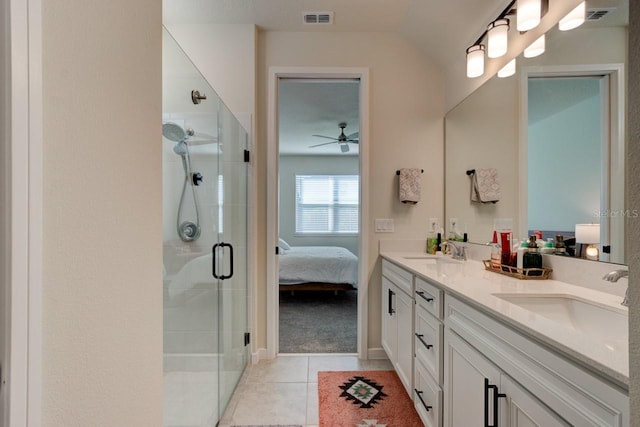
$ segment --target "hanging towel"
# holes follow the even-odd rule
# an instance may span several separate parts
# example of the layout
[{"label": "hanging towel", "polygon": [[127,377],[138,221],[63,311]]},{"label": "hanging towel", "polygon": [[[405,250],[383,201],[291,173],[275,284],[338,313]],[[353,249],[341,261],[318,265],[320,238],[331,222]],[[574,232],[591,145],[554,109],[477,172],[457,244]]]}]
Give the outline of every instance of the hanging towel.
[{"label": "hanging towel", "polygon": [[404,168],[400,169],[399,180],[399,198],[402,203],[411,204],[415,204],[420,201],[421,185],[421,178],[422,170],[415,168]]},{"label": "hanging towel", "polygon": [[475,172],[471,174],[472,183],[471,184],[471,202],[488,203],[495,203],[499,201],[500,197],[500,186],[496,168],[488,168],[486,169],[475,169]]}]

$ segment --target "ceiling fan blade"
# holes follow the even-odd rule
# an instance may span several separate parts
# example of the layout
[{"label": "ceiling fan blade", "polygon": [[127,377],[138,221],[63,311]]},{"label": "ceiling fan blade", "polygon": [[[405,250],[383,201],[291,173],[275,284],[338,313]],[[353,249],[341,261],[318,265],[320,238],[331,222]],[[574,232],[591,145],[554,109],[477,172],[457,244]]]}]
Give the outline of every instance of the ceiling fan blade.
[{"label": "ceiling fan blade", "polygon": [[309,146],[309,148],[318,147],[318,146],[322,146],[335,143],[339,142],[337,141],[332,141],[330,142],[322,143],[314,145]]},{"label": "ceiling fan blade", "polygon": [[359,138],[359,131],[355,131],[357,132],[352,133],[348,135],[347,134],[347,139],[352,140],[358,140]]},{"label": "ceiling fan blade", "polygon": [[336,140],[337,142],[337,138],[321,135],[311,135],[314,137],[318,137],[322,138]]},{"label": "ceiling fan blade", "polygon": [[355,139],[355,140],[348,139],[346,142],[357,144],[359,144],[359,140]]}]

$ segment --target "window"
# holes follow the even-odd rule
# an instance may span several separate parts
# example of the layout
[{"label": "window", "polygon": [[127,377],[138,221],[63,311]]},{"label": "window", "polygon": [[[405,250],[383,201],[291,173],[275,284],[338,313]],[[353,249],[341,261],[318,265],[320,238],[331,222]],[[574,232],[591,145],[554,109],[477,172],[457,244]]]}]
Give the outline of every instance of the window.
[{"label": "window", "polygon": [[296,224],[295,229],[296,233],[321,234],[351,234],[358,233],[359,217],[359,175],[296,175]]}]

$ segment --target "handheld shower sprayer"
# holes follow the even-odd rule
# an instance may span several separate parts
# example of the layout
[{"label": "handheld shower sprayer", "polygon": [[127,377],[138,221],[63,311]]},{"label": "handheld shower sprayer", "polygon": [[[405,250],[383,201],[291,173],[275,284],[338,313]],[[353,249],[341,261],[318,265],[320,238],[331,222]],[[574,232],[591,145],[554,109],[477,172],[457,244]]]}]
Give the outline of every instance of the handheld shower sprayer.
[{"label": "handheld shower sprayer", "polygon": [[168,122],[163,124],[163,136],[176,144],[173,148],[174,152],[181,156],[185,175],[182,191],[178,208],[177,219],[177,232],[182,241],[187,242],[197,240],[200,235],[201,229],[199,223],[199,210],[196,192],[192,184],[191,187],[195,211],[195,222],[189,221],[181,222],[182,210],[184,203],[185,193],[192,174],[191,170],[189,150],[187,140],[196,133],[191,129],[185,129],[177,124]]}]

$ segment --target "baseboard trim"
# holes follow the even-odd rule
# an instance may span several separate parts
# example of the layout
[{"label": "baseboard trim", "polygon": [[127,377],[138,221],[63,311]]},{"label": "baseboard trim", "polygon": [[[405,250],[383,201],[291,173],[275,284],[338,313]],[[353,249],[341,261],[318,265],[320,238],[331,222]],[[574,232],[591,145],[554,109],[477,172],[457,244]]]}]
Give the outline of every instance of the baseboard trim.
[{"label": "baseboard trim", "polygon": [[368,359],[380,360],[384,359],[388,359],[388,357],[384,349],[380,347],[381,348],[369,348],[367,352],[367,355]]},{"label": "baseboard trim", "polygon": [[258,363],[259,361],[268,359],[267,355],[267,351],[266,348],[261,348],[251,354],[251,364],[254,365]]}]

